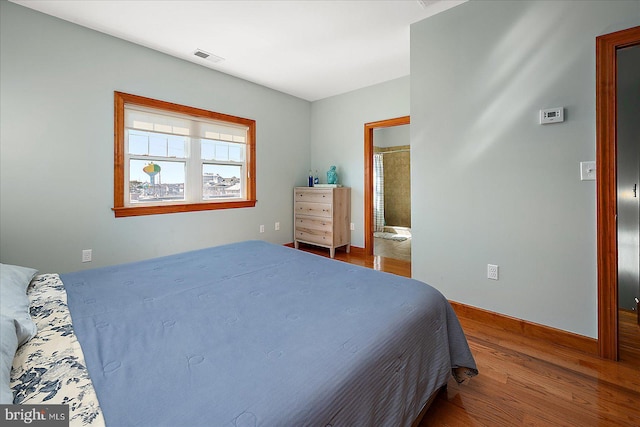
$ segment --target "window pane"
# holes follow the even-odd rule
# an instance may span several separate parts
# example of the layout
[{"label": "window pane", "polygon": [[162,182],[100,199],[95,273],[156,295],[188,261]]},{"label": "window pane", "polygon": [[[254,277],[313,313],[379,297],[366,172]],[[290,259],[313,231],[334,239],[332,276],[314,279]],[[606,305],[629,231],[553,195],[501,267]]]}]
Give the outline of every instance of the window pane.
[{"label": "window pane", "polygon": [[128,138],[128,150],[129,154],[140,155],[148,155],[148,136],[140,133],[129,131]]},{"label": "window pane", "polygon": [[203,200],[231,198],[243,198],[242,166],[225,165],[203,164]]},{"label": "window pane", "polygon": [[222,143],[216,143],[215,148],[215,160],[226,161],[230,160],[229,159],[229,151],[228,144]]},{"label": "window pane", "polygon": [[243,144],[230,144],[229,151],[229,161],[243,162],[244,160],[245,145]]},{"label": "window pane", "polygon": [[160,156],[167,157],[167,137],[164,135],[153,134],[149,136],[149,155],[154,156]]},{"label": "window pane", "polygon": [[130,159],[129,182],[130,203],[154,203],[168,201],[178,201],[185,200],[185,176],[186,162],[180,162],[164,161],[150,162],[144,160]]},{"label": "window pane", "polygon": [[201,142],[201,158],[204,160],[208,160],[229,161],[229,143],[223,141],[202,139]]},{"label": "window pane", "polygon": [[213,160],[215,159],[214,154],[215,156],[215,141],[202,139],[201,142],[201,159],[206,160]]},{"label": "window pane", "polygon": [[186,149],[188,142],[188,138],[182,137],[170,136],[168,142],[168,156],[171,157],[182,158],[186,158]]},{"label": "window pane", "polygon": [[226,161],[244,162],[245,154],[244,156],[246,144],[233,143],[214,140],[201,139],[201,158],[204,160],[214,160],[228,162]]},{"label": "window pane", "polygon": [[186,158],[187,149],[189,142],[189,137],[169,135],[133,130],[128,130],[128,137],[129,154],[136,155],[148,155],[165,157]]}]

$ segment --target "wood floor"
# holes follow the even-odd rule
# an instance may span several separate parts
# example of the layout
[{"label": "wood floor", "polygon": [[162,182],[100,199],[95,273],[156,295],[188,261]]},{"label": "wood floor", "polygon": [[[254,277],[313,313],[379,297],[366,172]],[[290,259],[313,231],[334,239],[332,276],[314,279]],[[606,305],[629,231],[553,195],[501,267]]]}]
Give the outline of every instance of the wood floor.
[{"label": "wood floor", "polygon": [[[438,426],[640,426],[640,326],[636,323],[635,312],[621,312],[620,337],[621,361],[613,362],[548,342],[505,331],[488,324],[475,321],[471,318],[459,317],[478,367],[480,374],[466,384],[459,385],[451,378],[446,391],[440,393],[421,423],[421,427]],[[410,263],[366,255],[355,247],[350,255],[341,250],[336,250],[336,259],[379,270],[410,277]],[[328,256],[328,250],[303,247],[308,251]]]},{"label": "wood floor", "polygon": [[374,236],[374,255],[386,258],[390,258],[407,261],[411,261],[411,238],[404,241],[394,241]]},{"label": "wood floor", "polygon": [[384,232],[400,237],[407,238],[403,241],[391,240],[382,237],[378,237],[377,233],[374,233],[373,254],[381,257],[390,258],[407,261],[411,262],[411,229],[407,227],[396,227],[384,226]]}]

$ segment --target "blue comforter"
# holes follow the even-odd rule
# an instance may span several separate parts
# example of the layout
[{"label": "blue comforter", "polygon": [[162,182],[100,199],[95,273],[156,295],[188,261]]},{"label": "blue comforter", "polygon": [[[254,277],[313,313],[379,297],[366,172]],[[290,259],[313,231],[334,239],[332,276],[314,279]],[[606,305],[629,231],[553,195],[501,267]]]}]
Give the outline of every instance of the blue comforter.
[{"label": "blue comforter", "polygon": [[107,426],[303,426],[410,425],[431,393],[447,382],[452,367],[476,367],[455,314],[444,297],[435,289],[418,281],[368,269],[260,241],[249,241],[122,265],[61,275],[66,289],[75,332],[81,344]]}]

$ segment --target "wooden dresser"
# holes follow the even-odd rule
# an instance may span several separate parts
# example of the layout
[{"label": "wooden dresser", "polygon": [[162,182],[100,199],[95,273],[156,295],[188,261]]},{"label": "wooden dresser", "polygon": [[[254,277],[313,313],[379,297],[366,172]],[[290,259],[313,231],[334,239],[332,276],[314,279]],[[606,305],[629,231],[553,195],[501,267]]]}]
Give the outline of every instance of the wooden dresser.
[{"label": "wooden dresser", "polygon": [[329,248],[331,258],[334,258],[336,247],[346,246],[346,253],[350,252],[351,235],[350,228],[350,210],[351,189],[344,187],[333,188],[327,187],[295,187],[294,192],[294,247],[298,248],[300,242],[314,245]]}]

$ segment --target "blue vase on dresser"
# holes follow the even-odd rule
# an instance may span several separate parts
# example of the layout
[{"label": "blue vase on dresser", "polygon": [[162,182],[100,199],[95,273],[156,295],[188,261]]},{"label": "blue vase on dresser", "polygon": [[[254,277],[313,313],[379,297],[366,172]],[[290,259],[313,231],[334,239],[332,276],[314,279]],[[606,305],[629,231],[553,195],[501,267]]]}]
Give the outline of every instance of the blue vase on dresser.
[{"label": "blue vase on dresser", "polygon": [[327,183],[330,184],[337,184],[338,180],[338,175],[336,171],[336,166],[330,166],[330,168],[327,172]]}]

